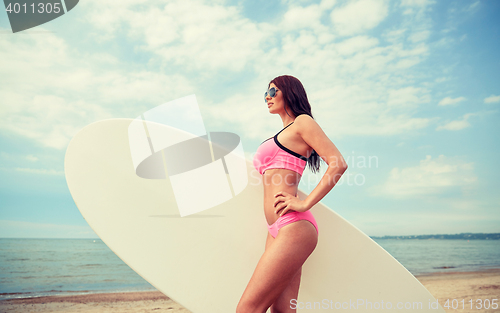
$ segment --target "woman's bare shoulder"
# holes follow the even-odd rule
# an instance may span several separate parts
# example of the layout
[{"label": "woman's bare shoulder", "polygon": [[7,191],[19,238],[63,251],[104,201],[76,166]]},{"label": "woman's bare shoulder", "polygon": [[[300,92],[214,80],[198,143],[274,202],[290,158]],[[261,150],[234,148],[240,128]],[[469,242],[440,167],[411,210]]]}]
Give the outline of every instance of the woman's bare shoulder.
[{"label": "woman's bare shoulder", "polygon": [[316,129],[321,127],[319,125],[310,115],[306,114],[301,114],[295,118],[294,124],[296,124],[296,126],[299,130],[310,129]]}]

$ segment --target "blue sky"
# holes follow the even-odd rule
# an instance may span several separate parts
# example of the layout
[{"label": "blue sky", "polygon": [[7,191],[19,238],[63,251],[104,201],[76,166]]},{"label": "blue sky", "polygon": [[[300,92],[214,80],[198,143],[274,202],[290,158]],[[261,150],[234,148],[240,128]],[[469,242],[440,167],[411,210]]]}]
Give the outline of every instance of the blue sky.
[{"label": "blue sky", "polygon": [[[65,150],[71,138],[84,126],[98,120],[119,117],[133,118],[158,105],[191,94],[196,94],[207,131],[230,131],[239,134],[249,159],[261,142],[283,128],[279,116],[269,114],[262,95],[272,78],[285,74],[296,76],[305,85],[315,118],[348,161],[349,169],[323,202],[370,236],[479,232],[500,232],[500,200],[498,185],[500,152],[498,143],[500,108],[500,22],[500,1],[365,0],[345,1],[204,1],[200,0],[144,1],[140,0],[108,1],[86,0],[62,17],[27,31],[12,34],[5,11],[0,14],[0,237],[49,237],[72,238],[96,237],[75,206],[65,182],[63,165]],[[307,192],[312,190],[319,177],[306,170],[300,187]]]}]

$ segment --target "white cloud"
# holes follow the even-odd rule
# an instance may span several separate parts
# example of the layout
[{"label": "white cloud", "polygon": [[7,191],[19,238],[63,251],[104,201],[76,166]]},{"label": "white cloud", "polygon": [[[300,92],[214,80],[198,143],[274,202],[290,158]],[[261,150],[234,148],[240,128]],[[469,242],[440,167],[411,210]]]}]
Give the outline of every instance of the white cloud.
[{"label": "white cloud", "polygon": [[420,42],[428,39],[430,35],[433,28],[433,22],[430,17],[428,13],[430,12],[429,7],[437,2],[434,1],[424,0],[404,0],[400,2],[400,8],[403,13],[403,19],[402,23],[404,27],[408,29],[411,34],[408,38],[408,42]]},{"label": "white cloud", "polygon": [[49,175],[64,176],[64,171],[59,171],[52,169],[42,169],[24,168],[17,167],[13,168],[0,168],[0,170],[5,171],[13,171],[26,173],[44,175]]},{"label": "white cloud", "polygon": [[[331,44],[321,47],[317,40],[318,36],[311,31],[302,31],[299,36],[288,35],[283,36],[281,49],[262,55],[259,61],[261,65],[262,77],[260,81],[251,82],[257,84],[237,97],[231,95],[231,100],[225,100],[221,106],[210,107],[211,115],[222,123],[229,123],[220,116],[231,116],[231,124],[246,125],[249,116],[236,113],[232,114],[220,113],[220,110],[231,111],[234,103],[240,103],[246,108],[255,108],[259,111],[250,114],[268,114],[266,108],[259,106],[263,89],[271,77],[268,69],[277,74],[289,73],[301,79],[308,93],[314,113],[320,112],[321,116],[315,115],[327,131],[339,136],[350,134],[363,135],[392,135],[426,127],[430,124],[431,118],[416,118],[412,116],[419,103],[428,102],[428,91],[420,88],[408,88],[407,91],[415,91],[414,95],[418,100],[410,99],[413,95],[409,95],[406,104],[402,105],[405,99],[397,100],[394,94],[390,104],[400,101],[401,105],[387,106],[390,91],[407,88],[409,83],[403,77],[406,73],[400,68],[402,60],[409,60],[415,64],[429,53],[424,44],[408,50],[399,45],[380,47],[369,37],[357,38],[344,46],[337,44]],[[265,138],[269,133],[267,126],[256,132],[257,127],[252,127],[251,134],[253,138]],[[344,53],[357,51],[356,53],[341,55],[339,48]],[[249,100],[255,98],[254,104]],[[255,119],[260,123],[263,119]],[[241,131],[249,132],[247,128]],[[253,92],[257,92],[257,98]]]},{"label": "white cloud", "polygon": [[38,157],[37,157],[33,155],[27,155],[26,158],[28,161],[34,162],[38,161]]},{"label": "white cloud", "polygon": [[[327,131],[330,131],[338,136],[345,134],[375,136],[380,135],[384,136],[407,132],[426,127],[431,123],[431,119],[425,118],[415,118],[411,116],[411,107],[414,105],[403,101],[408,95],[404,88],[401,97],[394,95],[391,100],[392,106],[387,105],[387,90],[376,91],[376,87],[368,85],[338,85],[317,91],[311,99],[313,107],[313,112],[321,112],[321,115],[316,117],[321,126],[325,126]],[[411,101],[425,101],[425,95],[421,98],[411,99]]]},{"label": "white cloud", "polygon": [[449,122],[443,125],[438,126],[435,130],[460,130],[471,126],[469,119],[473,116],[483,117],[490,114],[495,113],[497,112],[495,111],[478,111],[480,112],[470,113],[464,114],[460,120],[452,121]]},{"label": "white cloud", "polygon": [[133,118],[142,112],[146,105],[158,105],[173,97],[186,95],[191,88],[191,83],[181,75],[173,74],[169,76],[136,68],[126,63],[119,63],[114,56],[101,52],[93,54],[86,51],[79,52],[53,33],[49,33],[42,35],[0,36],[0,57],[6,61],[0,70],[2,77],[9,77],[11,88],[0,88],[0,98],[2,102],[0,109],[0,130],[19,135],[35,140],[44,146],[59,149],[64,149],[72,136],[81,128],[93,121],[117,116]]},{"label": "white cloud", "polygon": [[416,32],[409,36],[409,38],[408,38],[410,41],[415,43],[427,40],[428,39],[430,35],[430,31],[426,30],[422,31]]},{"label": "white cloud", "polygon": [[404,29],[399,29],[387,31],[382,34],[383,37],[388,41],[392,43],[404,41],[404,36],[407,31],[407,29],[403,28]]},{"label": "white cloud", "polygon": [[331,9],[334,5],[335,7],[335,5],[337,1],[335,0],[322,0],[320,4],[320,7],[323,9]]},{"label": "white cloud", "polygon": [[436,130],[444,130],[442,129],[451,130],[460,130],[466,128],[470,126],[470,124],[466,119],[462,119],[464,120],[452,121],[444,125],[440,126],[437,127]]},{"label": "white cloud", "polygon": [[284,15],[283,20],[280,25],[283,30],[291,30],[312,28],[316,28],[321,27],[320,19],[322,14],[322,10],[321,10],[319,5],[311,5],[307,7],[291,7]]},{"label": "white cloud", "polygon": [[[207,1],[194,0],[190,1],[178,0],[168,2],[160,8],[153,5],[145,6],[139,9],[132,1],[125,4],[121,1],[103,6],[101,1],[89,1],[90,19],[100,21],[93,24],[108,37],[113,38],[112,34],[118,30],[110,25],[121,24],[129,25],[128,37],[137,42],[137,48],[159,56],[164,66],[181,66],[184,71],[219,70],[238,72],[242,70],[261,53],[266,40],[272,41],[275,28],[266,23],[257,24],[243,17],[238,7],[218,5]],[[317,17],[318,6],[312,6],[306,9],[291,9],[290,16],[294,17],[298,14],[305,14],[309,17]],[[109,18],[108,22],[103,21],[102,15]],[[303,22],[299,27],[305,27]]]},{"label": "white cloud", "polygon": [[[290,6],[302,6],[313,3],[317,3],[319,1],[315,0],[281,0],[281,4],[286,4]],[[320,4],[318,5],[323,9],[329,9],[334,6],[337,2],[337,0],[321,0]]]},{"label": "white cloud", "polygon": [[382,0],[358,0],[354,2],[350,2],[346,5],[331,12],[331,19],[336,31],[341,35],[345,36],[357,34],[373,28],[386,18],[388,14],[388,6],[386,1]]},{"label": "white cloud", "polygon": [[428,90],[422,88],[418,88],[410,86],[411,87],[407,87],[395,90],[390,90],[388,99],[387,104],[393,107],[404,107],[413,108],[418,106],[418,104],[430,102],[430,98]]},{"label": "white cloud", "polygon": [[239,127],[246,125],[245,137],[262,141],[267,136],[274,131],[273,126],[277,127],[280,125],[272,122],[275,121],[268,112],[267,106],[264,101],[264,93],[266,85],[258,87],[252,88],[254,91],[247,94],[241,93],[237,93],[218,103],[208,103],[206,107],[207,116],[210,121],[213,121],[211,125],[214,129],[226,129],[228,132],[233,126],[235,132]]},{"label": "white cloud", "polygon": [[439,77],[435,79],[436,84],[437,83],[441,83],[447,81],[451,80],[450,79],[449,77]]},{"label": "white cloud", "polygon": [[445,125],[439,126],[435,129],[438,130],[460,130],[468,127],[471,126],[468,120],[471,116],[479,115],[479,113],[467,113],[469,114],[465,114],[461,120],[452,121],[445,124]]},{"label": "white cloud", "polygon": [[476,1],[467,7],[463,9],[465,10],[463,11],[469,11],[473,10],[479,6],[480,5],[480,1],[478,1],[480,0]]},{"label": "white cloud", "polygon": [[336,49],[338,50],[340,55],[350,55],[373,47],[378,45],[379,41],[375,38],[367,36],[357,36],[345,40],[335,45]]},{"label": "white cloud", "polygon": [[431,4],[435,3],[435,1],[431,0],[403,0],[401,3],[402,6],[417,7],[425,7]]},{"label": "white cloud", "polygon": [[456,39],[451,37],[444,37],[439,40],[440,41],[434,42],[434,46],[437,47],[448,48],[453,45],[456,41]]},{"label": "white cloud", "polygon": [[64,175],[64,171],[59,171],[51,169],[42,169],[22,168],[14,168],[15,171],[29,173],[47,175],[57,175],[62,176]]},{"label": "white cloud", "polygon": [[425,159],[420,161],[418,166],[403,168],[392,168],[387,179],[382,185],[373,187],[371,191],[373,195],[382,195],[400,198],[415,197],[429,195],[437,195],[460,188],[465,189],[473,187],[477,183],[477,178],[474,174],[474,163],[468,163],[457,157],[446,157],[442,155],[434,159],[428,154]]},{"label": "white cloud", "polygon": [[[158,5],[143,1],[105,2],[90,0],[82,4],[83,24],[104,46],[119,36],[125,36],[127,52],[136,51],[140,57],[132,60],[115,57],[120,54],[75,49],[55,33],[40,38],[17,36],[17,41],[0,37],[0,57],[12,61],[0,70],[0,74],[23,83],[10,90],[0,89],[0,97],[13,104],[0,109],[1,129],[34,139],[45,146],[63,149],[74,134],[85,125],[100,119],[114,117],[134,117],[152,107],[195,91],[200,105],[212,125],[236,127],[233,131],[243,131],[253,138],[266,138],[270,130],[263,121],[272,123],[262,100],[262,92],[269,80],[278,75],[291,74],[301,79],[312,100],[313,112],[321,113],[328,131],[335,131],[337,135],[361,134],[366,135],[390,135],[413,131],[430,125],[432,118],[414,117],[419,104],[428,102],[428,90],[415,86],[411,70],[426,58],[430,51],[424,41],[408,44],[404,35],[416,33],[412,26],[396,27],[398,34],[387,45],[381,44],[377,38],[361,35],[337,42],[330,25],[323,25],[318,12],[335,7],[335,1],[323,1],[320,5],[294,2],[278,25],[290,24],[294,17],[305,15],[295,26],[281,27],[267,23],[257,23],[244,17],[239,8],[200,1],[171,1]],[[355,25],[356,32],[373,28],[388,15],[388,2],[377,0],[360,0],[341,7],[337,11],[355,15],[356,19],[344,23]],[[258,119],[262,127],[248,132],[248,116],[268,116],[269,120]],[[231,86],[232,93],[220,93],[227,86]],[[358,6],[362,6],[359,17],[354,11]],[[18,73],[28,73],[32,75],[24,78]],[[418,31],[426,31],[419,23]],[[141,61],[143,57],[149,58],[147,62]]]},{"label": "white cloud", "polygon": [[447,97],[443,99],[437,104],[442,106],[447,105],[451,105],[456,104],[460,102],[464,101],[467,99],[464,97],[459,97],[455,98]]},{"label": "white cloud", "polygon": [[500,94],[499,96],[491,95],[491,96],[484,99],[484,103],[496,103],[500,102]]},{"label": "white cloud", "polygon": [[35,162],[36,162],[40,159],[38,157],[31,154],[27,155],[22,155],[6,153],[5,151],[0,151],[0,157],[5,160],[11,161],[26,160],[32,163]]}]

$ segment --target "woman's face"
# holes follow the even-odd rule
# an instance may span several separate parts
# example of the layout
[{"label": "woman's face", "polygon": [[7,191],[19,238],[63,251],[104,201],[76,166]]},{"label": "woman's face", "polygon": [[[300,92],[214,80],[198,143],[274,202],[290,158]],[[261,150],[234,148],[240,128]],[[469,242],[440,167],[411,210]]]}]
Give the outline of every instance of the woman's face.
[{"label": "woman's face", "polygon": [[275,114],[284,111],[285,104],[282,91],[273,83],[271,83],[269,87],[270,88],[274,87],[277,89],[276,96],[272,98],[268,95],[266,97],[267,105],[270,113]]}]

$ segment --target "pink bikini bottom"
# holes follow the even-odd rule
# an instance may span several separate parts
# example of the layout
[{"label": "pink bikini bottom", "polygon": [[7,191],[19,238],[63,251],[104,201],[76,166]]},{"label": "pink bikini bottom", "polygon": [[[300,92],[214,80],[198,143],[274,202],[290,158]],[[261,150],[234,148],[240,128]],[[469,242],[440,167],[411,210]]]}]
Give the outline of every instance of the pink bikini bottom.
[{"label": "pink bikini bottom", "polygon": [[272,225],[268,225],[268,229],[270,234],[275,238],[278,234],[279,229],[291,223],[301,220],[307,220],[315,226],[316,230],[319,235],[318,227],[315,219],[311,212],[308,209],[306,212],[302,212],[290,211],[284,215],[278,218]]}]

